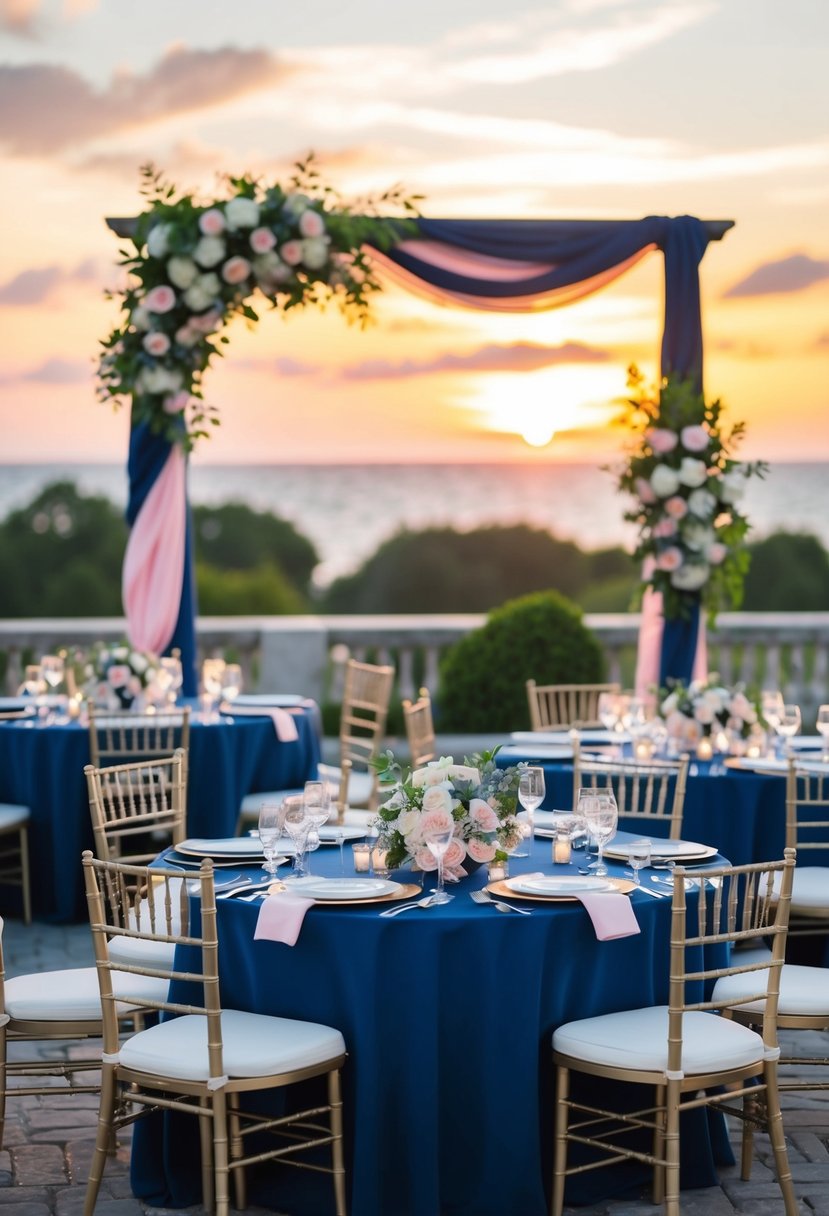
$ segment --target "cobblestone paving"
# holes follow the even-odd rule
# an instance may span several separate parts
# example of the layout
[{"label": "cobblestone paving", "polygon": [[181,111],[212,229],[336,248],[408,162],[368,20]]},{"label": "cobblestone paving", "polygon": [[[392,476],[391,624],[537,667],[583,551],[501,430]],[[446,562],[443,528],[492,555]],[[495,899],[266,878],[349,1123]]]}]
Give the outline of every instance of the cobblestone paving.
[{"label": "cobblestone paving", "polygon": [[[0,1216],[78,1216],[82,1212],[87,1171],[94,1134],[97,1098],[80,1094],[73,1099],[24,1098],[8,1101],[4,1142],[0,1157]],[[784,1095],[784,1116],[791,1167],[802,1216],[829,1216],[829,1093]],[[782,1216],[782,1201],[775,1179],[767,1137],[757,1136],[751,1182],[741,1182],[737,1165],[721,1171],[720,1186],[682,1193],[682,1216]],[[4,939],[7,974],[90,964],[93,958],[86,925],[27,927],[7,920]],[[116,1157],[108,1162],[95,1216],[142,1216],[161,1212],[133,1198],[128,1178],[129,1138],[124,1135]],[[601,1203],[588,1208],[567,1208],[567,1216],[652,1216],[656,1210],[646,1197]],[[790,1045],[801,1055],[829,1054],[829,1036],[814,1034],[791,1036]],[[502,1216],[525,1216],[516,1210]],[[185,1209],[196,1216],[202,1209]]]}]

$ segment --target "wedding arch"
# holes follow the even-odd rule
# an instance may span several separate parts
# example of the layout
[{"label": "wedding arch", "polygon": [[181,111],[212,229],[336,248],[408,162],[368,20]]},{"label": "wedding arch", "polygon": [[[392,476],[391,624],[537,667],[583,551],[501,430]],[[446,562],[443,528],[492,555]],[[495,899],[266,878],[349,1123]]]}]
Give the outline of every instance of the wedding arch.
[{"label": "wedding arch", "polygon": [[[390,193],[385,200],[402,205],[403,218],[351,212],[315,183],[295,178],[289,191],[243,178],[231,180],[232,198],[201,207],[189,195],[172,202],[173,190],[156,180],[154,203],[139,218],[106,220],[117,236],[131,239],[134,249],[121,259],[134,278],[124,293],[124,319],[103,344],[101,379],[103,396],[128,400],[131,411],[127,517],[131,531],[124,562],[123,595],[129,638],[134,647],[161,653],[176,647],[181,652],[186,696],[197,692],[193,541],[187,497],[186,459],[189,448],[214,420],[201,398],[201,377],[222,338],[220,329],[234,312],[258,319],[248,300],[256,287],[282,308],[317,304],[324,298],[337,297],[346,313],[364,318],[370,297],[387,275],[440,301],[478,309],[528,312],[558,308],[600,290],[653,251],[664,257],[664,312],[660,373],[691,381],[701,392],[703,361],[699,266],[709,242],[721,239],[734,221],[705,221],[689,216],[614,221],[429,219],[417,214],[410,202]],[[689,679],[697,641],[697,617],[690,621],[665,621],[658,640],[670,675]]]}]

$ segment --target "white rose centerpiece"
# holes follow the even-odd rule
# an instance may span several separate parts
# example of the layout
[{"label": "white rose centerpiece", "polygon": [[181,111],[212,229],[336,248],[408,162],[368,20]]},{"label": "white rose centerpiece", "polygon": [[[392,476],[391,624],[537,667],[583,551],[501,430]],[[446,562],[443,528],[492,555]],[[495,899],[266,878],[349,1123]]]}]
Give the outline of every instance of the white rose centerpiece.
[{"label": "white rose centerpiece", "polygon": [[380,833],[386,847],[389,869],[413,864],[424,870],[435,870],[438,862],[425,844],[428,832],[454,823],[453,838],[444,859],[444,876],[456,881],[481,864],[505,857],[518,843],[522,834],[516,814],[520,766],[499,769],[494,761],[498,748],[465,758],[464,764],[455,764],[453,757],[445,757],[404,775],[390,751],[376,762],[381,783],[394,785],[391,794],[381,805],[378,812]]},{"label": "white rose centerpiece", "polygon": [[146,689],[154,683],[159,669],[159,659],[153,654],[133,649],[127,642],[115,644],[98,643],[88,657],[83,670],[83,684],[87,697],[99,706],[115,712],[133,708],[139,703]]},{"label": "white rose centerpiece", "polygon": [[686,747],[695,747],[701,738],[710,736],[719,742],[718,750],[727,750],[734,739],[745,739],[758,728],[759,716],[756,704],[750,699],[742,685],[729,688],[721,683],[718,673],[712,673],[707,680],[694,681],[687,685],[677,681],[662,699],[660,709],[670,736]]}]

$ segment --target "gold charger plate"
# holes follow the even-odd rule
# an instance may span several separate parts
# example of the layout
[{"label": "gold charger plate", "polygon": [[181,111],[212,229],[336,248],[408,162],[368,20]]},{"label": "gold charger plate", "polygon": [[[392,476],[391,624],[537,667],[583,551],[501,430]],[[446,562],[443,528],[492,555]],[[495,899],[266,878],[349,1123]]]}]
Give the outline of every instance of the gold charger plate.
[{"label": "gold charger plate", "polygon": [[[421,894],[422,890],[419,884],[401,884],[398,891],[374,897],[355,899],[329,900],[329,899],[314,901],[314,907],[350,905],[373,905],[379,902],[396,902],[408,899],[415,895]],[[284,883],[276,882],[268,888],[268,894],[278,894],[289,889]]]},{"label": "gold charger plate", "polygon": [[[504,880],[496,880],[487,884],[486,890],[499,896],[544,902],[576,901],[579,894],[590,893],[589,889],[576,893],[569,894],[565,893],[546,895],[517,891],[510,888]],[[627,894],[636,889],[636,884],[630,880],[610,877],[606,880],[615,890],[622,894]],[[607,892],[598,891],[594,889],[592,894],[602,894]]]}]

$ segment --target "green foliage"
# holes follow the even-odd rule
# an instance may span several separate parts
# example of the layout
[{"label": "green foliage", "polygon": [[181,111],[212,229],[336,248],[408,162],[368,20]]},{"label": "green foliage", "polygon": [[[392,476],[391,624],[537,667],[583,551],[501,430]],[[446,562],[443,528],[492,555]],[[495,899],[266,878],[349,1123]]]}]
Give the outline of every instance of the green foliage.
[{"label": "green foliage", "polygon": [[539,683],[593,683],[604,679],[604,658],[600,644],[582,622],[580,609],[557,593],[548,590],[511,601],[491,613],[485,625],[466,636],[447,651],[440,668],[440,690],[437,701],[440,729],[446,732],[505,731],[530,727],[525,681],[532,677]]},{"label": "green foliage", "polygon": [[195,543],[199,561],[222,570],[250,570],[265,563],[276,563],[280,571],[298,591],[307,594],[313,570],[320,560],[312,543],[297,531],[292,524],[269,513],[256,511],[241,503],[232,502],[217,507],[197,506],[193,509]]},{"label": "green foliage", "polygon": [[743,608],[748,611],[826,611],[829,606],[829,555],[816,537],[808,534],[792,534],[780,532],[750,546],[751,565],[745,580]]},{"label": "green foliage", "polygon": [[249,570],[223,570],[197,562],[196,576],[199,611],[205,615],[301,615],[308,611],[308,603],[274,563],[262,563]]},{"label": "green foliage", "polygon": [[545,531],[520,525],[509,527],[494,526],[461,533],[450,528],[431,528],[420,532],[402,531],[383,544],[356,574],[335,581],[324,596],[323,611],[334,613],[452,613],[488,611],[508,599],[552,587],[573,598],[592,577],[591,557],[569,541],[559,541]]}]

